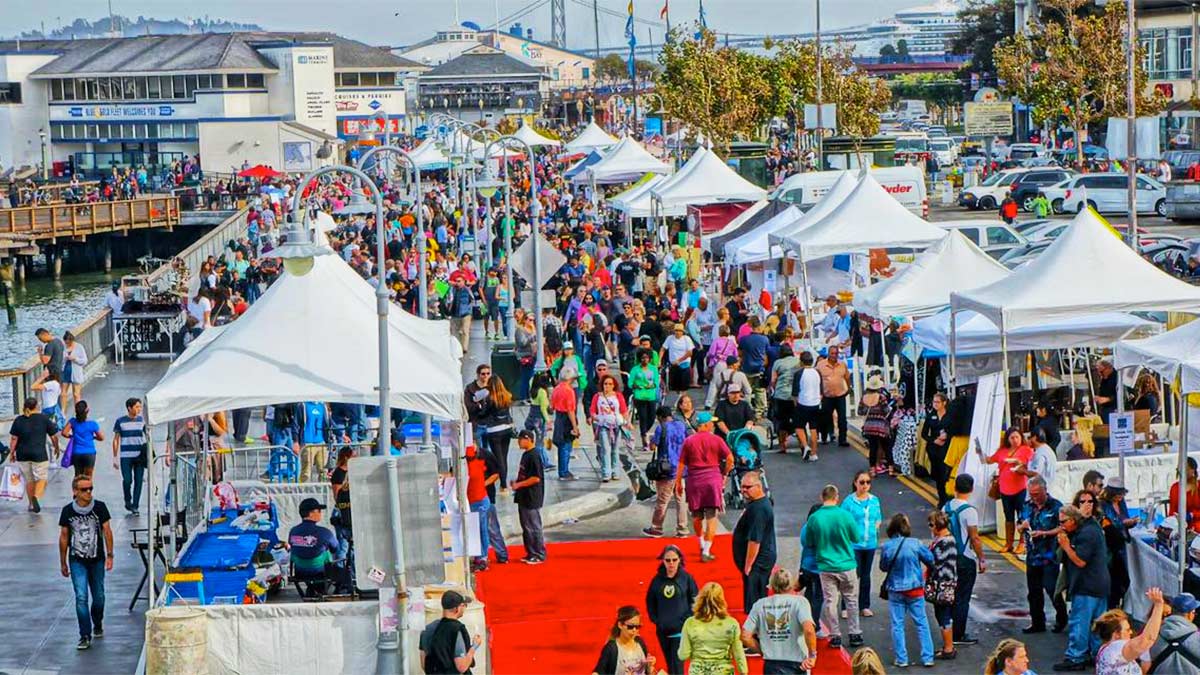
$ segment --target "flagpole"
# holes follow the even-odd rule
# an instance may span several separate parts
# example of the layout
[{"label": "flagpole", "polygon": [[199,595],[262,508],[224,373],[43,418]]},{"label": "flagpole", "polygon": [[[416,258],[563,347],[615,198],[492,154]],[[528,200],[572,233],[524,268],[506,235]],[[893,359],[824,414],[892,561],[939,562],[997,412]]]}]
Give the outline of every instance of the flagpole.
[{"label": "flagpole", "polygon": [[666,25],[666,31],[669,36],[671,30],[670,13],[669,4],[669,0],[664,0],[663,9],[660,16],[665,19]]}]

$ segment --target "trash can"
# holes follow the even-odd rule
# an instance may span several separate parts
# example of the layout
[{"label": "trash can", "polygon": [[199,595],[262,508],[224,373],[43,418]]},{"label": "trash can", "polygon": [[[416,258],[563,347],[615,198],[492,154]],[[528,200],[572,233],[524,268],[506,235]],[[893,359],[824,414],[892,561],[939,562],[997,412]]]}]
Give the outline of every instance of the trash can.
[{"label": "trash can", "polygon": [[504,342],[493,345],[490,360],[493,376],[501,379],[508,390],[515,395],[518,390],[517,386],[520,376],[520,367],[513,342]]}]

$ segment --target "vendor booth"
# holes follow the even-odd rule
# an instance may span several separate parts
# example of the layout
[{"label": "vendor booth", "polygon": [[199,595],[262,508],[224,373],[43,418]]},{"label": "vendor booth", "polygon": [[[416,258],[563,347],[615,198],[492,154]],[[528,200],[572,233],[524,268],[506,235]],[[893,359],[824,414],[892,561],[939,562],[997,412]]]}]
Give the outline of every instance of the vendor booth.
[{"label": "vendor booth", "polygon": [[605,157],[593,165],[586,171],[574,178],[573,183],[582,184],[604,185],[625,183],[636,180],[647,173],[667,175],[672,173],[672,167],[654,157],[631,137],[625,136],[617,144],[607,151]]},{"label": "vendor booth", "polygon": [[422,143],[409,153],[409,157],[421,171],[441,170],[450,168],[451,164],[449,159],[436,142],[431,138],[426,138]]},{"label": "vendor booth", "polygon": [[693,205],[726,202],[756,202],[766,197],[766,192],[741,176],[712,151],[701,147],[670,181],[663,182],[651,190],[652,199],[662,208],[683,207]]},{"label": "vendor booth", "polygon": [[[175,435],[169,498],[173,522],[178,508],[201,512],[200,524],[191,527],[166,579],[168,587],[158,601],[172,609],[181,604],[198,605],[207,622],[209,672],[243,672],[257,663],[270,662],[275,670],[306,670],[321,662],[354,672],[373,669],[382,602],[261,603],[287,567],[285,551],[274,545],[298,519],[298,501],[310,496],[323,504],[332,504],[328,481],[310,483],[258,480],[259,465],[240,466],[236,460],[240,448],[223,458],[204,446],[187,452]],[[379,403],[379,324],[374,289],[337,256],[321,255],[296,261],[241,318],[228,325],[203,331],[146,397],[147,424],[191,420],[215,411],[309,401],[374,405]],[[391,407],[451,420],[461,420],[461,346],[451,337],[447,323],[423,320],[392,307],[387,320]],[[421,585],[427,560],[409,560],[409,585]],[[424,488],[437,501],[436,471],[421,472],[431,483]],[[226,480],[213,487],[212,467],[223,464]],[[440,548],[432,547],[438,575],[444,563]],[[347,627],[356,626],[353,639],[324,639],[324,635],[345,637]],[[358,462],[387,461],[383,456],[350,460],[352,471]],[[150,522],[158,522],[157,503],[152,496]],[[184,503],[190,492],[200,502]],[[411,457],[434,462],[429,454]],[[155,450],[151,448],[151,467],[155,467]],[[415,483],[406,490],[423,489]]]},{"label": "vendor booth", "polygon": [[795,234],[833,212],[852,191],[857,184],[856,177],[847,171],[841,175],[837,181],[820,201],[807,212],[802,212],[797,205],[791,205],[774,217],[752,229],[727,241],[724,246],[724,256],[727,266],[782,259],[786,256],[777,243],[779,239]]},{"label": "vendor booth", "polygon": [[531,126],[527,124],[523,124],[513,135],[531,148],[538,147],[558,147],[562,145],[560,141],[543,136]]}]

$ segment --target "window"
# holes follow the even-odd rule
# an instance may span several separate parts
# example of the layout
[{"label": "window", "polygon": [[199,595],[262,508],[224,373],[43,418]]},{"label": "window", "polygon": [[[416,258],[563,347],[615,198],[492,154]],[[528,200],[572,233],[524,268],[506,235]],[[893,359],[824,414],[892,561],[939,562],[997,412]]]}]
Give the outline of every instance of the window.
[{"label": "window", "polygon": [[211,76],[208,74],[201,74],[196,76],[197,80],[196,89],[210,89],[212,85],[211,84]]},{"label": "window", "polygon": [[975,228],[962,228],[958,230],[970,240],[977,245],[980,245],[979,234],[979,229]]},{"label": "window", "polygon": [[263,73],[252,73],[246,75],[247,86],[251,88],[263,88],[265,85],[265,79]]},{"label": "window", "polygon": [[138,77],[134,78],[136,90],[136,98],[140,100],[144,100],[148,98],[148,86],[146,77]]},{"label": "window", "polygon": [[143,78],[129,77],[124,78],[120,78],[123,91],[123,98],[126,100],[136,100],[140,98],[144,98],[144,95],[139,97],[138,95],[137,82]]},{"label": "window", "polygon": [[582,79],[586,80],[590,79],[590,68],[586,67],[582,67]]},{"label": "window", "polygon": [[1140,31],[1139,38],[1145,53],[1143,64],[1150,80],[1181,79],[1189,77],[1192,65],[1192,42],[1190,28],[1173,28],[1169,29],[1153,29]]},{"label": "window", "polygon": [[1138,177],[1137,186],[1137,190],[1156,190],[1157,188],[1147,179],[1142,177]]},{"label": "window", "polygon": [[359,73],[360,86],[378,86],[378,73],[370,72]]},{"label": "window", "polygon": [[229,74],[227,77],[227,88],[246,88],[246,76],[243,74]]},{"label": "window", "polygon": [[172,76],[172,81],[174,92],[173,98],[179,99],[190,96],[191,92],[187,91],[186,76],[176,75],[178,76]]},{"label": "window", "polygon": [[149,99],[157,99],[161,98],[160,79],[156,76],[147,77],[147,90],[146,97]]},{"label": "window", "polygon": [[1009,245],[1018,243],[1017,238],[1009,231],[1005,228],[996,226],[987,227],[987,233],[989,245]]},{"label": "window", "polygon": [[348,87],[359,86],[359,73],[342,73],[342,85]]}]

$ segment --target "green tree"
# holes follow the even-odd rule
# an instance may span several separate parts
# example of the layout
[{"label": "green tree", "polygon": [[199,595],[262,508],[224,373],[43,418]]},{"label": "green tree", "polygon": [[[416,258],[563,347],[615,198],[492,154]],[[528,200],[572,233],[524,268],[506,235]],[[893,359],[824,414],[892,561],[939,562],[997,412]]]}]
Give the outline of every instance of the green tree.
[{"label": "green tree", "polygon": [[969,0],[965,8],[959,12],[958,19],[964,23],[963,31],[954,39],[950,46],[951,53],[959,55],[970,55],[971,61],[963,70],[978,73],[990,81],[994,79],[996,72],[993,56],[993,51],[998,43],[1014,34],[1015,19],[1015,9],[1014,0]]},{"label": "green tree", "polygon": [[897,42],[896,49],[896,54],[900,61],[903,62],[910,60],[909,48],[906,39],[901,39]]},{"label": "green tree", "polygon": [[886,44],[880,49],[879,56],[884,59],[894,59],[897,55],[896,48],[890,44]]},{"label": "green tree", "polygon": [[627,62],[625,58],[618,54],[607,54],[595,62],[594,72],[597,78],[602,81],[609,82],[614,82],[628,79],[628,71]]},{"label": "green tree", "polygon": [[[1100,11],[1090,11],[1090,0],[1043,0],[1043,21],[1031,25],[1028,35],[1016,35],[1002,41],[993,51],[998,75],[1003,82],[1002,91],[1033,105],[1033,119],[1036,124],[1066,118],[1076,132],[1077,162],[1081,164],[1083,157],[1083,134],[1091,124],[1112,116],[1125,116],[1127,109],[1127,71],[1124,45],[1119,36],[1126,35],[1126,8],[1120,0],[1111,1]],[[1139,115],[1154,114],[1165,108],[1166,98],[1158,92],[1147,93],[1146,74],[1143,66],[1143,50],[1139,47],[1135,60],[1135,91],[1139,92],[1135,105]]]}]

